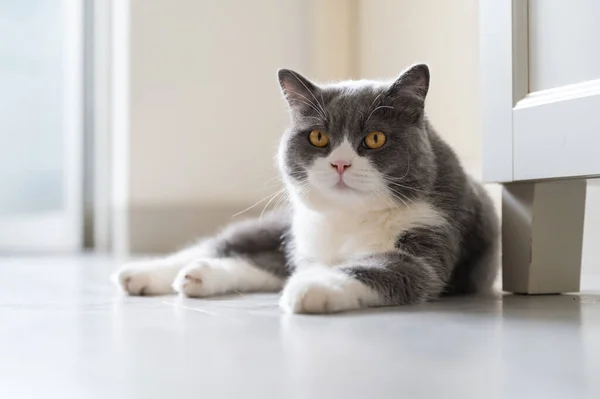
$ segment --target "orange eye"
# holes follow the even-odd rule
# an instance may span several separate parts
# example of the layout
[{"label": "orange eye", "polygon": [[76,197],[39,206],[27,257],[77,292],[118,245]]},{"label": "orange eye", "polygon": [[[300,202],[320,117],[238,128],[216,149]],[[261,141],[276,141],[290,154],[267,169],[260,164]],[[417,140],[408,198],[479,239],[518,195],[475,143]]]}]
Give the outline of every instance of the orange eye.
[{"label": "orange eye", "polygon": [[328,145],[329,144],[329,140],[328,136],[324,131],[316,129],[317,130],[312,130],[309,135],[309,139],[310,143],[316,147],[322,148]]},{"label": "orange eye", "polygon": [[377,149],[381,147],[385,144],[386,140],[386,137],[384,133],[376,131],[373,131],[368,134],[364,139],[364,143],[368,148],[373,149]]}]

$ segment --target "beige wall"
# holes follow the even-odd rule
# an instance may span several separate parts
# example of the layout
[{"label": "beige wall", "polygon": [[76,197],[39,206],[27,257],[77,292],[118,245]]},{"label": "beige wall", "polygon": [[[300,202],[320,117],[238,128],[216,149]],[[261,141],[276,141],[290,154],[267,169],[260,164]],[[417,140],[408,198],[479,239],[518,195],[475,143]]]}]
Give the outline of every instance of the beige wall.
[{"label": "beige wall", "polygon": [[183,0],[155,1],[133,0],[131,4],[131,119],[130,200],[133,206],[170,206],[222,201],[244,203],[261,197],[261,192],[255,190],[273,174],[273,153],[280,134],[285,127],[287,115],[278,90],[275,71],[283,66],[305,70],[310,70],[310,41],[305,31],[311,13],[307,3],[301,0],[285,1],[239,1],[231,0],[209,1]]},{"label": "beige wall", "polygon": [[429,116],[434,125],[456,150],[470,172],[479,176],[481,168],[480,133],[478,78],[478,0],[359,0],[359,64],[358,71],[361,76],[372,78],[396,76],[408,63],[425,62],[430,65],[432,78],[427,104]]}]

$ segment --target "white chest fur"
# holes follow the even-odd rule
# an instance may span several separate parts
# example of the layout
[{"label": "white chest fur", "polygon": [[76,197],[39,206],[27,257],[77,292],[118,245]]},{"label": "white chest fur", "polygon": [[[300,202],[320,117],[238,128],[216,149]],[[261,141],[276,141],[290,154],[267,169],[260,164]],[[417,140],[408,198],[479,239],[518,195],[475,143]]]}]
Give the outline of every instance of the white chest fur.
[{"label": "white chest fur", "polygon": [[296,209],[294,214],[293,227],[295,249],[294,256],[298,267],[308,264],[316,263],[331,266],[335,266],[358,256],[384,252],[394,249],[399,234],[412,228],[426,226],[435,226],[444,223],[444,218],[426,202],[418,202],[406,207],[369,212],[365,211],[321,213],[304,208]]}]

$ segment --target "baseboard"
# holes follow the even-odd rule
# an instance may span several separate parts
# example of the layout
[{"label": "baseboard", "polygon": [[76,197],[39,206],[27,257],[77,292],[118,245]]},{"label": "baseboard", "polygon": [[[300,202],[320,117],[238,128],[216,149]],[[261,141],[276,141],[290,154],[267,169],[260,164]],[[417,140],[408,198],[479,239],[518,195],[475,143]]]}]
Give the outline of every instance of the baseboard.
[{"label": "baseboard", "polygon": [[219,229],[233,221],[260,215],[262,207],[258,206],[235,217],[232,216],[253,204],[244,203],[237,205],[209,204],[178,206],[134,206],[129,209],[128,222],[129,251],[133,254],[142,254],[165,253],[171,252],[186,246],[199,238],[213,234]]}]

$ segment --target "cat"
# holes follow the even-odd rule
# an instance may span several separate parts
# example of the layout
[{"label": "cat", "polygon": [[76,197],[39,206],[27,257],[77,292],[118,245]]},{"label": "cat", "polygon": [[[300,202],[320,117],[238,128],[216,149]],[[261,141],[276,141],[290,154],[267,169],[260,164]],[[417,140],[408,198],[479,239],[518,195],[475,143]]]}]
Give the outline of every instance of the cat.
[{"label": "cat", "polygon": [[279,305],[287,313],[331,313],[370,307],[419,304],[446,294],[468,294],[489,290],[497,274],[498,224],[494,208],[483,186],[467,176],[454,152],[437,134],[425,115],[425,100],[429,89],[430,73],[427,64],[410,66],[392,83],[360,80],[318,85],[290,69],[277,71],[282,93],[289,106],[291,125],[282,136],[277,158],[278,166],[290,199],[288,208],[273,211],[261,218],[234,223],[215,236],[163,259],[125,265],[115,275],[114,280],[130,295],[154,295],[176,293],[189,297],[207,297],[235,292],[282,291]]}]

